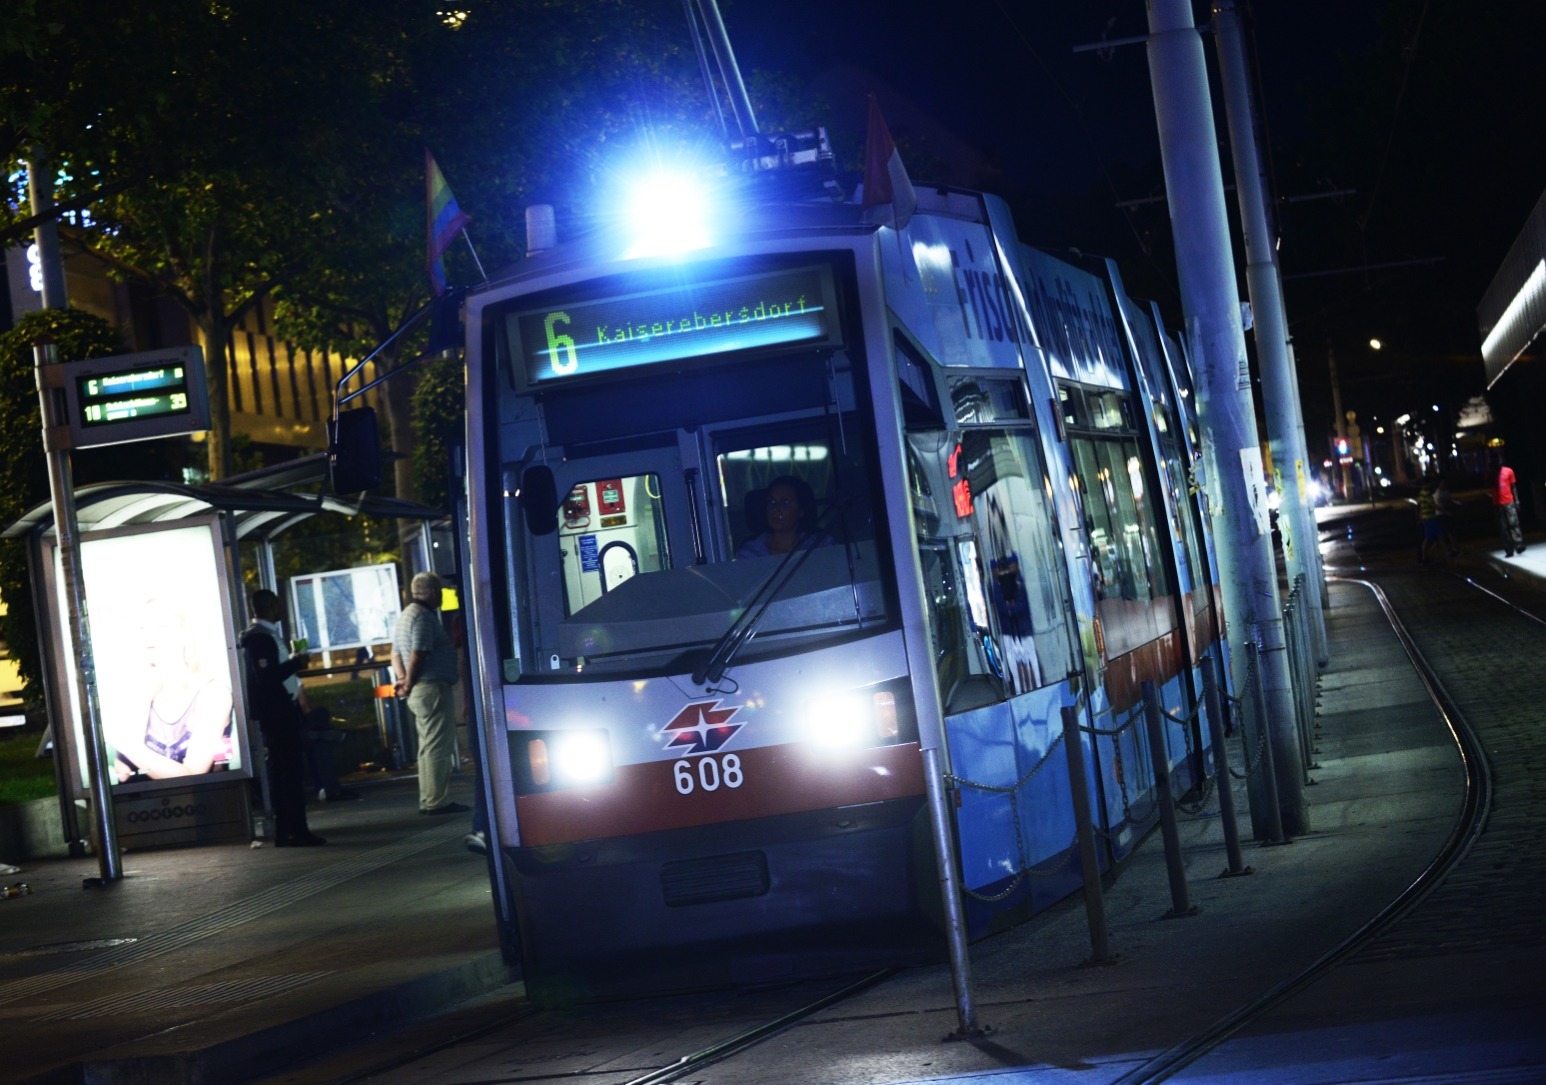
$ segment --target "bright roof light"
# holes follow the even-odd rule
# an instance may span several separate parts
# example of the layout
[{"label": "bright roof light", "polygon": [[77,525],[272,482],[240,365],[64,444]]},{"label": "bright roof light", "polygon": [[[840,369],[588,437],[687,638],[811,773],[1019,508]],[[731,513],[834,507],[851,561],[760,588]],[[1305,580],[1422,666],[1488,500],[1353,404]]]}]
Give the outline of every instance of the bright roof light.
[{"label": "bright roof light", "polygon": [[709,201],[702,185],[687,173],[651,172],[634,183],[626,204],[625,228],[632,234],[632,244],[624,255],[625,259],[675,254],[708,247],[712,242],[708,231]]}]

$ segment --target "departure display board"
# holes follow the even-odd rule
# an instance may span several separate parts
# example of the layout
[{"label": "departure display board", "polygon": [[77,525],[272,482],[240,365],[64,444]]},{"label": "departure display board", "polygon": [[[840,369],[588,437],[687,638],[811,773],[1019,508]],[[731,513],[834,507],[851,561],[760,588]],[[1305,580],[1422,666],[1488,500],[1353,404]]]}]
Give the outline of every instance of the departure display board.
[{"label": "departure display board", "polygon": [[582,300],[513,313],[508,319],[509,338],[522,362],[528,385],[650,364],[751,349],[798,344],[839,345],[840,336],[831,271],[824,264],[732,278],[721,278],[616,296]]},{"label": "departure display board", "polygon": [[161,415],[187,414],[191,411],[185,368],[181,365],[162,365],[147,368],[131,370],[110,375],[77,377],[77,402],[81,426],[90,427]]},{"label": "departure display board", "polygon": [[85,359],[61,363],[54,387],[63,385],[72,448],[83,448],[196,433],[210,428],[210,408],[202,350],[197,346],[184,346],[110,357]]}]

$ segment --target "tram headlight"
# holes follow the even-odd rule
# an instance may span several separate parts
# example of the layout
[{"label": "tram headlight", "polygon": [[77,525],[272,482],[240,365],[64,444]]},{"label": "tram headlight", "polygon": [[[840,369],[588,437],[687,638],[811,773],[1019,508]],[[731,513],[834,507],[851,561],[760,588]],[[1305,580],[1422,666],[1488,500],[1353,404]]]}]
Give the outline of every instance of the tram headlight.
[{"label": "tram headlight", "polygon": [[511,733],[511,750],[517,793],[528,794],[577,787],[611,783],[615,776],[609,731],[600,727],[555,730],[522,730]]},{"label": "tram headlight", "polygon": [[851,692],[823,694],[811,702],[807,715],[807,732],[815,745],[826,748],[848,748],[866,745],[873,735],[870,707],[862,695]]},{"label": "tram headlight", "polygon": [[675,254],[708,247],[712,242],[709,229],[710,201],[702,185],[686,172],[655,171],[647,174],[634,184],[626,203],[626,229],[632,234],[632,243],[624,254],[625,259]]},{"label": "tram headlight", "polygon": [[817,696],[808,703],[805,718],[806,734],[814,746],[825,749],[848,749],[915,741],[916,725],[907,679],[899,679],[877,686],[855,690],[830,691]]},{"label": "tram headlight", "polygon": [[576,785],[598,782],[611,775],[612,766],[606,731],[586,731],[563,732],[552,740],[553,775],[558,784]]}]

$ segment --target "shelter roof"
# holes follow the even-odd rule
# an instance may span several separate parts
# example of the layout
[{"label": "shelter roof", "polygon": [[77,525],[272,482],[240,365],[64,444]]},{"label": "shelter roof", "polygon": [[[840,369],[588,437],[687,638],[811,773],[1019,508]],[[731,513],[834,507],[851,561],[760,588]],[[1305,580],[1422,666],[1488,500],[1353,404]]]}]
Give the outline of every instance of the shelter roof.
[{"label": "shelter roof", "polygon": [[[362,495],[354,502],[327,493],[297,492],[295,488],[321,483],[327,475],[327,457],[324,452],[210,483],[182,484],[160,481],[127,481],[94,484],[76,488],[78,525],[81,533],[189,518],[213,511],[233,513],[240,539],[271,539],[305,519],[322,512],[424,520],[440,519],[446,515],[443,509],[391,497]],[[54,521],[51,501],[38,504],[0,531],[0,538],[14,539],[52,532]]]}]

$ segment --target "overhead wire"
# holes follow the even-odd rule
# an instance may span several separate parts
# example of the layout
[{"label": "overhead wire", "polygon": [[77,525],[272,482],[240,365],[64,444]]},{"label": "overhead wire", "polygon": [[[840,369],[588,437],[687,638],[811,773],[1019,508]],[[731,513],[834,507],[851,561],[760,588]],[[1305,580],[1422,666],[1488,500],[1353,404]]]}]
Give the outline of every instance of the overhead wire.
[{"label": "overhead wire", "polygon": [[[1087,122],[1082,106],[1068,93],[1005,6],[1002,0],[992,1],[1048,80],[1073,112],[1099,169],[1115,201],[1120,201],[1121,197]],[[1154,258],[1152,248],[1143,237],[1128,211],[1122,208],[1122,216],[1132,232],[1142,252],[1173,294],[1179,298],[1179,291],[1169,276]]]}]

